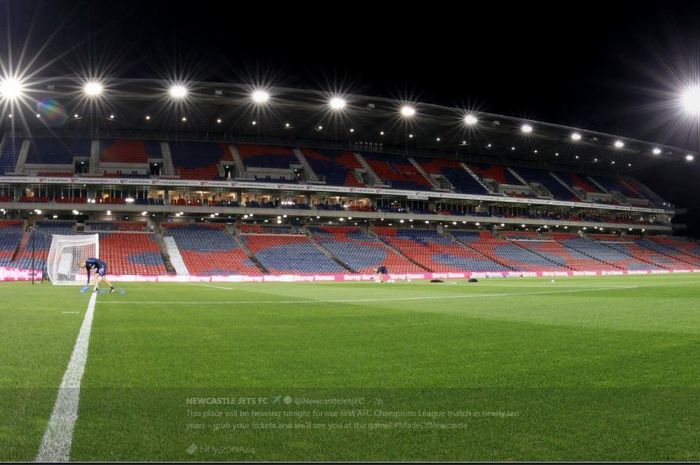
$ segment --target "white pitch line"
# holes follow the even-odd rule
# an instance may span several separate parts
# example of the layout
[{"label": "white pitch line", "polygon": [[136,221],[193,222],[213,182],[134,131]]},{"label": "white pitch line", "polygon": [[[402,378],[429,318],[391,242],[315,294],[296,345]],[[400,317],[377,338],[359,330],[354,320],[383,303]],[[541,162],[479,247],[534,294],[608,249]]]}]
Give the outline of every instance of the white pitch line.
[{"label": "white pitch line", "polygon": [[201,283],[185,283],[187,284],[201,286],[212,288],[213,288],[230,291],[235,289],[233,288],[221,286],[218,286],[209,284]]},{"label": "white pitch line", "polygon": [[35,461],[40,462],[69,462],[74,428],[78,415],[78,411],[81,382],[87,359],[89,342],[97,294],[91,294],[86,313],[73,349],[71,357],[59,388],[57,397]]},{"label": "white pitch line", "polygon": [[390,301],[436,300],[462,299],[469,298],[481,298],[554,294],[565,293],[572,293],[605,290],[613,290],[634,289],[640,286],[628,286],[613,288],[609,287],[597,288],[573,289],[553,291],[511,293],[485,294],[469,294],[434,296],[402,297],[384,298],[348,299],[312,300],[300,300],[238,301],[234,300],[228,301],[103,301],[102,304],[123,305],[139,304],[174,305],[225,305],[248,304],[293,304],[306,303],[310,304],[329,303],[381,302]]}]

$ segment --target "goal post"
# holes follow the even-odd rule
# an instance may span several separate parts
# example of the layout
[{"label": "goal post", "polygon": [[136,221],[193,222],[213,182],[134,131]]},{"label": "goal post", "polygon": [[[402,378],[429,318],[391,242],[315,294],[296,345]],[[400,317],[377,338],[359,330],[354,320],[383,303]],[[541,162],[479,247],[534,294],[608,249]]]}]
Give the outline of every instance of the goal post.
[{"label": "goal post", "polygon": [[80,262],[90,257],[99,258],[99,234],[83,235],[57,235],[53,234],[50,247],[46,263],[46,272],[53,285],[75,285],[86,284],[86,273],[85,269],[80,267]]}]

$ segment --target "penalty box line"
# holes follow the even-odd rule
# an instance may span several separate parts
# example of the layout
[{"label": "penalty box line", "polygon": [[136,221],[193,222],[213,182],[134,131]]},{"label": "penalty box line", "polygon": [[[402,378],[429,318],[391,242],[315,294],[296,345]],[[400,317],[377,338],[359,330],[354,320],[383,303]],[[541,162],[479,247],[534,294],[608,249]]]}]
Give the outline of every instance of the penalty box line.
[{"label": "penalty box line", "polygon": [[36,462],[69,462],[75,424],[77,420],[80,394],[81,383],[88,355],[88,348],[97,294],[93,293],[90,298],[87,309],[66,370],[59,388],[56,400],[36,458]]},{"label": "penalty box line", "polygon": [[641,286],[627,286],[625,287],[598,287],[535,292],[494,293],[490,294],[468,294],[433,296],[399,297],[383,298],[338,299],[316,300],[254,300],[238,301],[234,300],[224,301],[102,301],[102,305],[140,305],[144,304],[161,305],[225,305],[248,304],[252,305],[257,304],[293,304],[306,303],[311,304],[334,303],[387,302],[396,301],[446,300],[456,299],[477,298],[505,297],[514,296],[528,296],[585,292],[605,290],[626,290],[639,288]]}]

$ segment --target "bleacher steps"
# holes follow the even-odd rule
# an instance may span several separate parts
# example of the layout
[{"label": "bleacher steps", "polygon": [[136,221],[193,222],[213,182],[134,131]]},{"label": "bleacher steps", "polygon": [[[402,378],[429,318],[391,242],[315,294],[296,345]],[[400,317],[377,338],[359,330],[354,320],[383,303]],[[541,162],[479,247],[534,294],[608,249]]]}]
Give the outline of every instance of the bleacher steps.
[{"label": "bleacher steps", "polygon": [[459,239],[455,237],[450,233],[443,230],[442,234],[447,237],[453,241],[457,244],[466,248],[490,261],[495,262],[503,266],[508,269],[515,270],[506,263],[502,261],[496,257],[491,257],[487,256],[477,249],[471,246],[466,242],[464,242]]},{"label": "bleacher steps", "polygon": [[404,254],[399,250],[387,242],[380,236],[373,231],[371,228],[366,231],[372,236],[378,240],[380,244],[381,244],[388,249],[394,252],[398,255],[406,259],[413,264],[424,270],[430,272],[434,272],[431,269],[414,260],[410,257]]},{"label": "bleacher steps", "polygon": [[326,256],[342,267],[346,270],[352,273],[356,273],[356,270],[354,270],[336,256],[319,242],[308,229],[305,225],[302,229],[304,233],[309,239],[310,242],[320,251]]},{"label": "bleacher steps", "polygon": [[237,228],[233,228],[233,232],[232,236],[239,246],[244,252],[254,265],[264,274],[269,274],[269,270],[262,264],[248,247],[244,240],[240,236],[240,234]]},{"label": "bleacher steps", "polygon": [[370,184],[374,185],[374,187],[390,187],[382,182],[382,181],[373,170],[361,154],[357,152],[353,152],[353,154],[357,160],[363,168],[367,174],[370,180]]},{"label": "bleacher steps", "polygon": [[594,179],[592,177],[588,176],[587,175],[586,180],[589,182],[600,189],[601,191],[605,193],[609,193],[607,189],[606,189]]},{"label": "bleacher steps", "polygon": [[24,139],[22,143],[14,169],[14,174],[20,174],[24,173],[24,168],[26,161],[31,142],[29,139]]},{"label": "bleacher steps", "polygon": [[468,167],[465,163],[461,162],[458,164],[488,192],[492,194],[497,194],[499,193],[494,193],[494,191],[487,185],[483,182],[481,178]]},{"label": "bleacher steps", "polygon": [[15,261],[24,253],[29,242],[32,233],[29,231],[25,231],[23,234],[19,244],[14,254],[10,260]]},{"label": "bleacher steps", "polygon": [[190,275],[189,271],[186,266],[178,248],[174,238],[171,236],[164,236],[162,240],[166,253],[163,255],[167,255],[169,263],[177,275],[188,276]]},{"label": "bleacher steps", "polygon": [[308,162],[304,156],[302,151],[297,148],[292,149],[292,150],[300,164],[301,164],[304,170],[306,177],[306,181],[311,182],[318,182],[318,177],[313,170],[311,166]]},{"label": "bleacher steps", "polygon": [[158,245],[160,250],[161,256],[163,260],[166,270],[170,274],[177,274],[177,270],[174,267],[170,259],[170,254],[162,236],[159,234],[153,234]]},{"label": "bleacher steps", "polygon": [[509,167],[506,167],[506,169],[524,185],[530,187],[527,181],[518,173],[513,169]]},{"label": "bleacher steps", "polygon": [[161,142],[161,150],[163,162],[163,168],[164,172],[163,175],[168,176],[177,176],[177,172],[176,174],[169,145],[167,142]]},{"label": "bleacher steps", "polygon": [[239,152],[234,144],[229,144],[229,148],[233,156],[234,161],[234,165],[236,168],[236,177],[245,177],[246,169],[245,171],[245,166],[243,162]]},{"label": "bleacher steps", "polygon": [[440,187],[434,179],[430,176],[428,174],[413,157],[407,157],[410,162],[416,169],[431,185],[434,189],[440,189]]},{"label": "bleacher steps", "polygon": [[89,170],[89,174],[94,175],[98,175],[100,172],[99,162],[100,146],[100,140],[92,140],[91,143],[90,149]]},{"label": "bleacher steps", "polygon": [[552,177],[569,191],[573,193],[575,196],[584,201],[586,201],[585,195],[582,196],[580,193],[575,190],[570,186],[554,173],[553,172],[549,172],[549,173]]}]

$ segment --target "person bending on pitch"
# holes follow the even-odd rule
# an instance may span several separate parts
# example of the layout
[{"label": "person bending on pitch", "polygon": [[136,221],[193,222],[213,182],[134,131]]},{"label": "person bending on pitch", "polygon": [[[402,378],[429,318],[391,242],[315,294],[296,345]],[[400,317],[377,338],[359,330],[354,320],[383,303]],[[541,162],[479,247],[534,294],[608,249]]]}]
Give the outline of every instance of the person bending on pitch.
[{"label": "person bending on pitch", "polygon": [[106,277],[107,264],[102,260],[97,258],[90,257],[80,263],[80,267],[85,267],[87,271],[88,286],[90,283],[90,273],[92,269],[95,269],[95,281],[93,293],[97,293],[99,289],[99,283],[104,282],[111,287],[109,293],[112,293],[116,290]]},{"label": "person bending on pitch", "polygon": [[388,271],[386,267],[386,266],[381,265],[383,266],[379,266],[376,270],[376,278],[377,282],[381,283],[384,282],[386,276],[388,275]]}]

